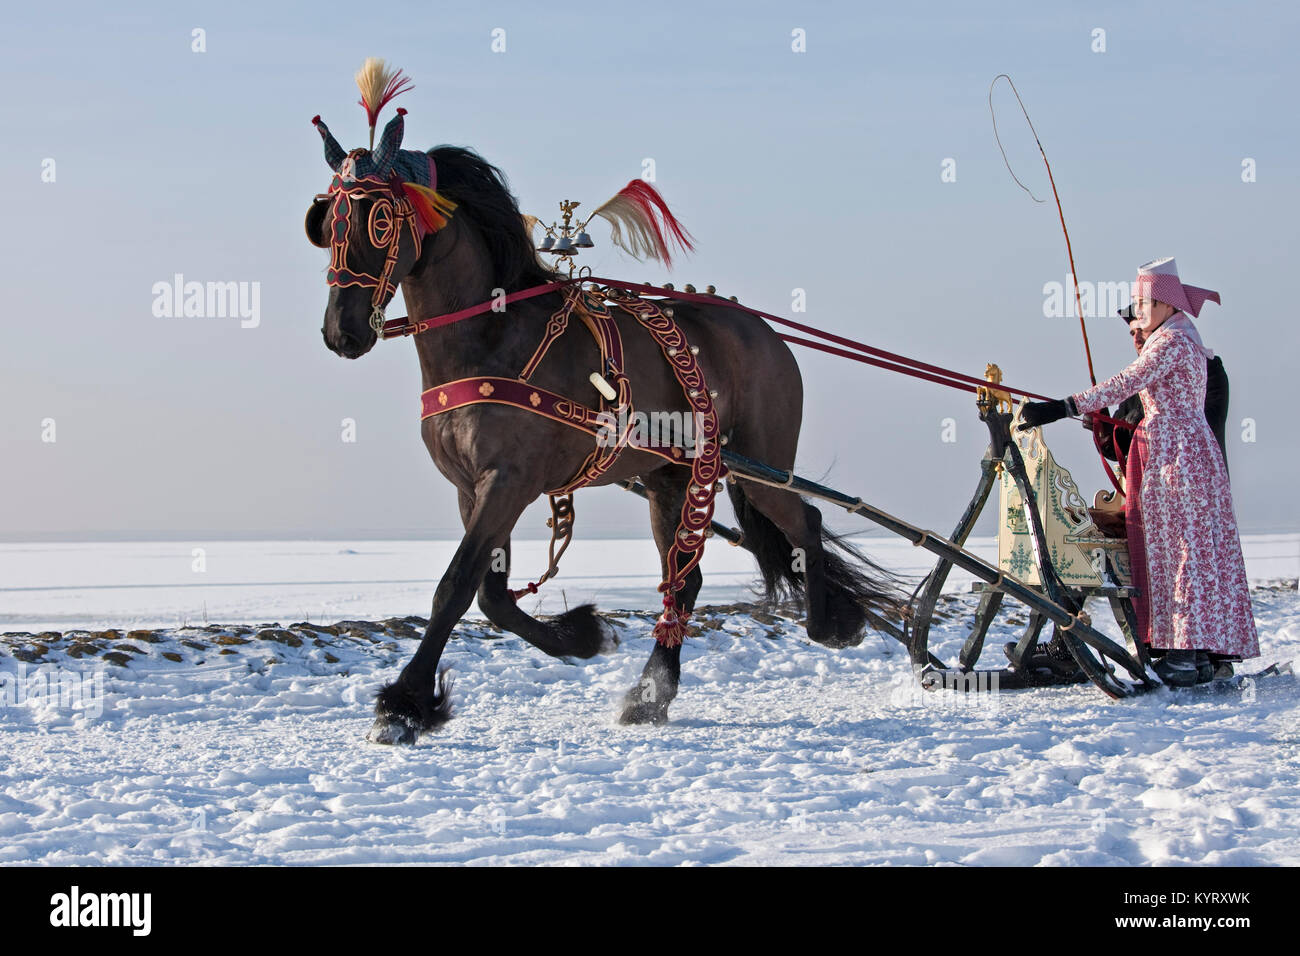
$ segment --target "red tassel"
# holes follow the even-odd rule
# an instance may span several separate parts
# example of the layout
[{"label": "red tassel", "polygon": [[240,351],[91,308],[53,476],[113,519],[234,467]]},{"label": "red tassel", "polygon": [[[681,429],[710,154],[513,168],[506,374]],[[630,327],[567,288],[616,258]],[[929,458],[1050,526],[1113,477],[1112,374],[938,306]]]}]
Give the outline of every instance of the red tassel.
[{"label": "red tassel", "polygon": [[[675,242],[681,249],[689,251],[694,249],[692,237],[675,217],[660,194],[648,183],[640,179],[633,179],[608,201],[597,208],[592,215],[608,219],[613,227],[613,243],[638,258],[645,254],[671,267],[671,243]],[[625,239],[619,238],[625,226],[629,234]]]},{"label": "red tassel", "polygon": [[641,179],[633,179],[617,194],[634,203],[641,212],[655,239],[659,256],[666,266],[671,267],[671,252],[665,229],[681,248],[687,251],[695,249],[690,236],[672,213],[661,195],[648,183]]},{"label": "red tassel", "polygon": [[[633,179],[619,193],[636,202],[647,215],[662,246],[667,262],[667,246],[657,218],[661,218],[674,239],[681,248],[692,252],[694,248],[692,238],[672,213],[663,197],[647,181],[640,179]],[[656,210],[659,215],[655,216]]]},{"label": "red tassel", "polygon": [[[447,215],[434,204],[433,197],[437,195],[434,191],[416,184],[403,182],[401,188],[415,211],[422,230],[425,234],[438,231],[447,225]],[[441,199],[447,207],[454,209],[455,205],[448,202],[445,197]]]},{"label": "red tassel", "polygon": [[652,634],[656,641],[665,647],[670,648],[681,645],[688,634],[688,623],[691,612],[677,611],[670,602],[671,598],[665,598],[666,609],[658,620],[653,630]]}]

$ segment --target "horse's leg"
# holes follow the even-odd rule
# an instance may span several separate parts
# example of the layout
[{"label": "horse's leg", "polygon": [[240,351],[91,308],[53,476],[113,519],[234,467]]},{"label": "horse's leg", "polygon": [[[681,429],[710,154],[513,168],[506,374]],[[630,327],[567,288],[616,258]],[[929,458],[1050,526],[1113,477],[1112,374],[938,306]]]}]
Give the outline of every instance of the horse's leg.
[{"label": "horse's leg", "polygon": [[856,645],[864,638],[865,606],[877,601],[888,601],[888,585],[875,582],[838,555],[827,552],[820,511],[793,492],[752,482],[732,480],[729,484],[731,498],[748,547],[757,557],[769,599],[787,593],[806,596],[806,630],[811,640],[836,648]]},{"label": "horse's leg", "polygon": [[520,608],[508,585],[510,546],[507,539],[502,562],[493,562],[478,591],[478,603],[483,612],[494,624],[519,636],[535,647],[552,656],[586,658],[611,651],[618,643],[617,635],[611,626],[597,615],[593,604],[585,604],[568,610],[551,621],[540,621],[530,616]]},{"label": "horse's leg", "polygon": [[380,744],[413,743],[419,735],[446,722],[451,716],[449,681],[438,675],[437,666],[454,626],[466,612],[498,548],[505,547],[512,529],[526,505],[537,496],[538,491],[527,478],[508,476],[498,470],[480,480],[466,524],[466,533],[436,591],[430,620],[419,648],[394,683],[384,686],[376,700],[376,718],[367,739]]},{"label": "horse's leg", "polygon": [[[656,642],[638,683],[625,696],[619,722],[625,724],[666,723],[668,707],[677,694],[679,685],[681,646],[668,648]],[[668,573],[667,557],[675,537],[691,474],[674,468],[657,471],[643,477],[650,505],[652,530],[661,559],[661,572],[665,579]],[[697,565],[688,575],[678,597],[678,605],[685,610],[692,610],[702,583],[702,573]]]},{"label": "horse's leg", "polygon": [[[519,636],[542,651],[553,656],[587,658],[612,651],[618,644],[617,633],[596,614],[594,605],[588,604],[576,607],[547,622],[535,619],[521,609],[507,584],[511,559],[510,544],[508,538],[499,557],[495,553],[478,592],[479,607],[492,623]],[[462,522],[467,528],[475,505],[473,496],[461,490],[458,497]]]}]

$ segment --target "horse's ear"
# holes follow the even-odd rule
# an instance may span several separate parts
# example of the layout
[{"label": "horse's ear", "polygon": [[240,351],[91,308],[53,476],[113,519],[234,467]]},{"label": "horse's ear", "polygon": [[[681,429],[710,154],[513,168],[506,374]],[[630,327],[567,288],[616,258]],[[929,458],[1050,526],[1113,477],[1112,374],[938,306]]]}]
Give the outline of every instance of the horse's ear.
[{"label": "horse's ear", "polygon": [[328,199],[317,197],[309,208],[305,218],[305,231],[312,244],[320,248],[329,248],[329,242],[325,235],[324,228],[325,218],[330,205]]}]

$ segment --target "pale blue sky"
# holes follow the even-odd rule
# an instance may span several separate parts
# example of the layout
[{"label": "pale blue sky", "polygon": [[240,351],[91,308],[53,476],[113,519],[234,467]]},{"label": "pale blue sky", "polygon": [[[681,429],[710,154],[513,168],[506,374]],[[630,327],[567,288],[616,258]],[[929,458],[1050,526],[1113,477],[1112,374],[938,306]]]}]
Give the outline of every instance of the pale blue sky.
[{"label": "pale blue sky", "polygon": [[[310,118],[320,112],[345,146],[363,144],[365,124],[351,76],[366,55],[385,56],[412,76],[406,146],[471,145],[506,172],[525,210],[553,219],[560,198],[598,204],[655,158],[658,185],[698,240],[698,252],[669,273],[622,258],[598,231],[590,262],[598,274],[714,285],[756,307],[788,315],[793,288],[807,290],[807,322],[976,375],[995,360],[1013,383],[1060,396],[1088,384],[1076,319],[1042,317],[1043,283],[1063,280],[1068,264],[1054,205],[1034,205],[1009,178],[993,138],[985,97],[996,73],[1013,75],[1051,158],[1083,280],[1128,281],[1144,260],[1174,254],[1187,282],[1221,290],[1224,307],[1206,306],[1199,328],[1224,357],[1232,383],[1228,456],[1243,530],[1296,529],[1295,329],[1292,310],[1300,171],[1292,4],[736,4],[386,3],[257,3],[30,4],[4,13],[0,170],[8,322],[0,359],[0,536],[183,535],[205,529],[272,535],[445,534],[459,531],[452,490],[429,461],[418,434],[419,372],[410,342],[388,342],[355,364],[328,353],[320,342],[325,256],[302,238],[302,213],[329,177]],[[800,353],[807,394],[799,469],[919,523],[947,532],[970,494],[985,441],[969,395],[819,355]],[[261,322],[153,316],[151,286],[174,276],[260,283]],[[645,532],[644,504],[614,489],[580,495],[578,535]],[[1046,198],[1047,176],[1006,86],[996,94],[1003,140],[1020,177]],[[1104,483],[1083,431],[1061,424],[1048,437],[1087,493]],[[1088,323],[1099,377],[1118,371],[1132,356],[1122,323],[1105,317]],[[357,443],[341,442],[341,419],[357,420]],[[792,29],[806,29],[807,53],[791,52]],[[941,442],[941,421],[957,420],[957,442]],[[206,53],[190,52],[193,28],[206,30]],[[506,53],[490,51],[492,29],[506,30]],[[940,182],[944,159],[956,159],[957,182]],[[1241,182],[1244,158],[1256,160],[1257,182]],[[532,511],[520,531],[541,533],[542,513]],[[1241,442],[1243,418],[1255,419],[1256,442]],[[41,441],[44,419],[55,419],[57,442]],[[1094,28],[1106,30],[1106,52],[1092,52]],[[45,159],[55,159],[56,182],[41,182]]]}]

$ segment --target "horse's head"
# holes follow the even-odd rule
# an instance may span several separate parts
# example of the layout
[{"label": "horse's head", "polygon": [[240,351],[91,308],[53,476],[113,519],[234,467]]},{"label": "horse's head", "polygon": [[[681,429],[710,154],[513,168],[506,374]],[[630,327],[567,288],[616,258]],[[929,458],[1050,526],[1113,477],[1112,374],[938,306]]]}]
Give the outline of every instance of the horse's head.
[{"label": "horse's head", "polygon": [[371,350],[383,329],[385,309],[402,280],[411,273],[421,255],[426,237],[444,226],[455,205],[437,193],[437,172],[432,157],[425,153],[400,149],[405,110],[400,109],[384,130],[378,150],[355,149],[346,154],[318,116],[313,121],[324,140],[326,160],[336,173],[326,193],[317,196],[306,214],[305,227],[310,242],[332,253],[326,279],[330,289],[322,331],[327,346],[342,357],[357,358]]},{"label": "horse's head", "polygon": [[[343,150],[318,115],[313,121],[324,142],[325,158],[335,175],[326,193],[316,196],[304,223],[309,240],[332,253],[326,277],[330,290],[322,332],[330,350],[352,359],[368,353],[383,332],[384,310],[400,284],[410,277],[423,294],[423,304],[455,308],[457,303],[481,301],[495,290],[554,281],[556,271],[539,260],[525,218],[500,171],[467,147],[443,146],[426,153],[401,149],[405,110],[400,108],[384,130],[378,148],[373,148],[377,114],[388,101],[408,88],[408,80],[376,58],[368,59],[356,77],[370,126],[371,149]],[[691,239],[652,186],[636,179],[591,214],[610,221],[612,242],[636,258],[651,258],[671,265],[670,243],[691,249]],[[430,235],[446,227],[458,203],[462,204],[436,255],[428,254]],[[445,192],[438,192],[441,171]]]}]

